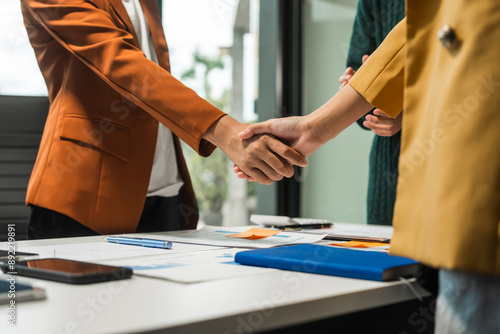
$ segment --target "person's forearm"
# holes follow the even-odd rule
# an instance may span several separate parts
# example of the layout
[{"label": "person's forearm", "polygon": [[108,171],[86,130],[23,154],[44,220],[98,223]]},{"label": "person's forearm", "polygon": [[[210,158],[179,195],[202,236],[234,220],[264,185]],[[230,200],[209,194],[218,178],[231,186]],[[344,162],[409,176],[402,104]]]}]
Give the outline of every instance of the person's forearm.
[{"label": "person's forearm", "polygon": [[305,157],[310,155],[327,142],[335,137],[342,131],[362,116],[372,109],[372,105],[368,102],[349,85],[345,85],[338,93],[322,106],[307,116],[288,117],[268,120],[263,122],[250,125],[238,135],[242,139],[247,140],[258,134],[271,134],[284,141],[294,149]]},{"label": "person's forearm", "polygon": [[[347,85],[338,93],[326,103],[311,114],[301,117],[292,117],[273,119],[264,122],[251,125],[239,134],[239,137],[244,140],[248,140],[258,134],[271,134],[283,140],[294,149],[301,154],[306,157],[311,154],[324,144],[335,137],[346,128],[360,117],[368,112],[372,107],[363,97],[354,90],[351,86]],[[234,170],[238,177],[243,179],[254,180],[253,176],[248,173],[236,162]]]},{"label": "person's forearm", "polygon": [[334,96],[330,100],[313,112],[306,116],[307,120],[312,130],[323,144],[334,138],[347,127],[371,110],[374,107],[348,84]]}]

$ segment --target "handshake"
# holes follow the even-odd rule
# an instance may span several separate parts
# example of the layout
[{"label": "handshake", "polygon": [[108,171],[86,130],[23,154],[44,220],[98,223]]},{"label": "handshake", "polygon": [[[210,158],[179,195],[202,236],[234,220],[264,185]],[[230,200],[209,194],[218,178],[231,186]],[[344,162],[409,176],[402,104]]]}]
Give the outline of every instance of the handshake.
[{"label": "handshake", "polygon": [[292,177],[294,172],[293,165],[307,166],[306,158],[324,144],[335,137],[343,130],[373,108],[371,104],[347,84],[338,93],[322,106],[310,114],[305,116],[274,119],[260,123],[248,125],[240,123],[228,116],[223,117],[211,126],[205,134],[204,138],[220,148],[234,164],[234,171],[239,178],[255,181],[264,184],[270,184],[274,181],[278,181],[285,177]]},{"label": "handshake", "polygon": [[[284,177],[292,177],[294,172],[293,165],[297,165],[303,167],[307,165],[306,158],[324,144],[335,137],[351,124],[369,112],[373,107],[369,102],[352,88],[348,82],[355,72],[349,67],[339,80],[341,84],[340,91],[322,106],[309,115],[304,116],[273,119],[260,123],[248,125],[240,123],[229,117],[223,117],[210,128],[205,137],[224,151],[234,164],[234,171],[239,178],[266,184],[281,180]],[[363,125],[379,136],[391,136],[401,130],[402,113],[393,117],[388,116],[377,108],[372,115],[367,115]],[[367,61],[367,54],[362,61]]]},{"label": "handshake", "polygon": [[[264,170],[259,171],[273,181],[281,180],[284,177],[292,177],[294,172],[293,165],[297,165],[303,167],[307,165],[306,157],[310,155],[324,143],[307,116],[303,117],[290,117],[270,120],[260,123],[249,125],[237,135],[245,143],[255,142],[260,140],[264,140],[272,144],[268,147],[273,149],[273,155],[258,155],[262,157],[268,156],[270,158],[264,162]],[[259,172],[255,178],[255,170],[247,171],[242,165],[235,163],[233,169],[239,178],[245,179],[262,183]],[[268,175],[266,171],[272,171]]]},{"label": "handshake", "polygon": [[316,150],[323,143],[308,123],[309,117],[295,117],[276,119],[251,125],[240,123],[228,116],[224,116],[211,126],[203,137],[221,149],[234,164],[234,170],[239,177],[250,181],[254,181],[264,184],[270,184],[283,178],[293,176],[294,171],[293,166],[297,165],[303,167],[307,165],[306,157]]}]

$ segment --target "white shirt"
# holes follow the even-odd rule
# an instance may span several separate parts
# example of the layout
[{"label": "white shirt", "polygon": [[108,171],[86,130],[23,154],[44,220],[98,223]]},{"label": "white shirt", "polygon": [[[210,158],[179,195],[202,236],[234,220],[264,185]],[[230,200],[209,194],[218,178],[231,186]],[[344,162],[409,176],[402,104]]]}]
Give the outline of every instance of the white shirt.
[{"label": "white shirt", "polygon": [[[147,196],[157,196],[170,197],[178,195],[180,189],[183,183],[178,172],[175,149],[171,131],[159,122],[158,134],[152,170]],[[149,27],[141,7],[139,0],[122,0],[122,1],[133,24],[142,50],[147,58],[158,64],[153,41],[150,34]]]}]

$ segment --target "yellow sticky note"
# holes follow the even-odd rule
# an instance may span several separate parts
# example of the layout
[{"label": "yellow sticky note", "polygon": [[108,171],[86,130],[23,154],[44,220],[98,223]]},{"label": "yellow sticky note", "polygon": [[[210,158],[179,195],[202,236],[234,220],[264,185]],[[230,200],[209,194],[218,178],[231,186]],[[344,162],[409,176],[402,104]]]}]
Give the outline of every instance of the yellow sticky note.
[{"label": "yellow sticky note", "polygon": [[257,228],[250,228],[250,229],[244,232],[228,235],[226,236],[229,237],[237,238],[254,239],[259,239],[268,237],[280,233],[280,231],[278,230],[273,230]]},{"label": "yellow sticky note", "polygon": [[380,247],[383,246],[389,246],[389,244],[387,243],[373,242],[349,241],[348,242],[338,243],[332,243],[328,245],[345,247],[362,248]]}]

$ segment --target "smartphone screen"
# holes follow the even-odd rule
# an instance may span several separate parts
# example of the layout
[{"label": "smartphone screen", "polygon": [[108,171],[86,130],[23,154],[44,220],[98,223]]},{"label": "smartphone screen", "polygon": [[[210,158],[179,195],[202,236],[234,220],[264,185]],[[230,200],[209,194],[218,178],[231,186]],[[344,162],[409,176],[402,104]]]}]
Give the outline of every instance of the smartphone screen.
[{"label": "smartphone screen", "polygon": [[41,259],[22,261],[15,264],[14,267],[7,266],[7,264],[2,264],[2,271],[7,272],[14,272],[18,275],[44,279],[75,284],[82,284],[91,283],[128,278],[133,274],[131,268],[112,266],[64,259],[52,258],[48,259]]}]

